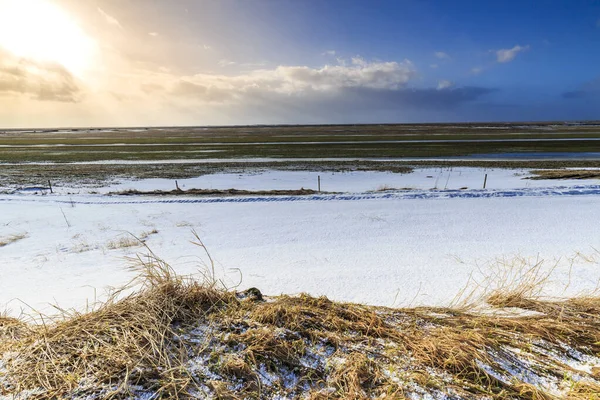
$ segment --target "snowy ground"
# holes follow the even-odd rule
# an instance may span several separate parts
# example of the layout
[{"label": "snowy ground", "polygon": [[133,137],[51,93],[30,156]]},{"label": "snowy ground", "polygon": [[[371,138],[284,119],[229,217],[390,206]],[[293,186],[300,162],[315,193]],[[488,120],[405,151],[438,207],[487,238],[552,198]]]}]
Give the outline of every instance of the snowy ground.
[{"label": "snowy ground", "polygon": [[[100,194],[89,194],[91,188],[56,188],[56,194],[43,196],[29,191],[0,195],[0,242],[15,240],[0,249],[0,305],[6,304],[13,315],[30,307],[48,312],[52,301],[64,308],[83,307],[95,297],[102,298],[108,286],[125,284],[134,274],[128,270],[126,257],[145,252],[144,247],[126,247],[129,233],[146,238],[147,245],[181,273],[195,273],[208,262],[201,249],[190,243],[195,229],[216,261],[216,272],[228,285],[255,286],[267,294],[307,292],[340,300],[383,305],[447,305],[472,277],[479,281],[494,272],[495,260],[516,257],[545,260],[548,268],[556,264],[546,294],[561,297],[595,289],[600,278],[595,248],[599,248],[600,190],[596,181],[523,181],[526,171],[456,168],[452,170],[422,169],[406,175],[376,172],[351,173],[273,172],[251,175],[210,175],[178,182],[184,188],[289,189],[316,188],[316,176],[321,175],[323,190],[358,193],[387,188],[412,188],[402,192],[327,198],[262,199],[258,201],[222,199],[218,202],[178,202],[185,199],[106,197],[101,193],[125,189],[174,189],[173,181],[153,180],[120,183],[109,188],[93,189]],[[484,174],[488,173],[487,191],[481,191]]]},{"label": "snowy ground", "polygon": [[[261,172],[241,174],[224,173],[210,174],[194,178],[178,180],[178,186],[184,190],[193,188],[206,189],[276,190],[318,189],[318,176],[321,178],[321,190],[331,192],[363,192],[394,188],[423,190],[438,189],[482,189],[487,174],[486,189],[545,188],[555,186],[563,186],[582,185],[582,180],[545,181],[522,179],[533,175],[527,170],[476,168],[419,168],[408,174],[374,171],[337,172],[283,171],[266,170]],[[136,181],[126,180],[101,187],[80,185],[76,187],[55,185],[54,192],[58,194],[74,194],[105,193],[133,189],[142,190],[172,190],[176,188],[174,180],[160,179],[144,179]],[[13,187],[0,187],[0,191],[11,192],[15,191],[23,193],[28,191]],[[587,184],[598,184],[598,181],[588,181]]]},{"label": "snowy ground", "polygon": [[[439,189],[482,188],[486,173],[488,175],[486,187],[500,189],[526,187],[547,187],[547,182],[524,180],[522,178],[530,175],[528,171],[475,168],[425,168],[416,170],[409,174],[402,174],[375,171],[343,172],[269,171],[253,174],[216,174],[178,181],[181,189],[192,188],[226,189],[231,188],[250,190],[292,190],[301,188],[318,189],[318,177],[321,177],[321,190],[333,192],[357,192],[374,191],[393,188],[398,189]],[[136,182],[127,182],[106,188],[112,191],[132,189],[145,190],[159,189],[166,190],[174,190],[174,182],[162,179],[149,179]],[[573,181],[566,184],[581,184],[581,181]]]}]

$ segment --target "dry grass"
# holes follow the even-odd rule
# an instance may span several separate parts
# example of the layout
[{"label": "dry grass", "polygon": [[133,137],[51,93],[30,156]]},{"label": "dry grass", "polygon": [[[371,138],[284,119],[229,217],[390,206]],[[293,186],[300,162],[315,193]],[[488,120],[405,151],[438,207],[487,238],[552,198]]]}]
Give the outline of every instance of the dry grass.
[{"label": "dry grass", "polygon": [[0,350],[2,349],[2,345],[16,340],[24,334],[27,328],[27,325],[21,321],[17,319],[4,316],[0,315]]},{"label": "dry grass", "polygon": [[395,190],[394,188],[386,184],[378,186],[378,187],[376,191],[383,192],[381,191],[386,191]]},{"label": "dry grass", "polygon": [[142,246],[142,242],[134,237],[124,236],[116,239],[111,240],[106,243],[106,248],[113,250],[115,249],[126,248],[131,247]]},{"label": "dry grass", "polygon": [[[483,303],[494,305],[494,300],[497,296],[532,299],[542,298],[544,290],[550,283],[550,279],[553,273],[559,267],[560,260],[549,261],[536,257],[515,256],[507,258],[497,258],[482,265],[475,264],[476,269],[479,273],[475,276],[472,274],[468,283],[457,295],[452,303],[451,308],[466,310],[476,308]],[[570,259],[569,271],[570,271],[576,258]],[[564,282],[564,290],[568,288],[571,282]],[[556,293],[559,299],[561,293]],[[580,258],[585,257],[581,254]]]},{"label": "dry grass", "polygon": [[0,237],[0,247],[3,247],[26,238],[28,235],[24,233],[19,233],[21,234],[15,234],[2,237]]},{"label": "dry grass", "polygon": [[387,185],[381,185],[374,191],[377,192],[397,191],[403,191],[414,190],[414,188],[406,187],[398,188]]},{"label": "dry grass", "polygon": [[553,170],[534,170],[530,172],[535,175],[526,179],[539,180],[549,180],[572,179],[600,179],[600,170],[587,170],[583,169],[579,170],[573,169],[557,169]]},{"label": "dry grass", "polygon": [[158,233],[157,229],[153,229],[153,230],[142,233],[136,236],[130,233],[122,235],[115,239],[111,240],[106,243],[106,248],[113,250],[116,249],[134,247],[144,246],[145,241],[152,235]]},{"label": "dry grass", "polygon": [[499,399],[594,399],[600,392],[600,297],[585,297],[562,301],[541,301],[530,294],[539,277],[520,285],[502,286],[487,297],[489,305],[498,308],[517,307],[530,312],[517,315],[479,313],[467,308],[418,308],[396,309],[339,303],[306,295],[277,297],[264,300],[256,290],[239,293],[218,288],[215,280],[200,283],[192,279],[175,275],[168,265],[151,255],[138,258],[139,278],[94,311],[84,314],[69,311],[56,318],[45,318],[43,324],[31,325],[9,318],[0,318],[0,394],[35,399],[62,398],[129,398],[146,395],[155,398],[179,398],[268,399],[277,397],[321,399],[412,398]]}]

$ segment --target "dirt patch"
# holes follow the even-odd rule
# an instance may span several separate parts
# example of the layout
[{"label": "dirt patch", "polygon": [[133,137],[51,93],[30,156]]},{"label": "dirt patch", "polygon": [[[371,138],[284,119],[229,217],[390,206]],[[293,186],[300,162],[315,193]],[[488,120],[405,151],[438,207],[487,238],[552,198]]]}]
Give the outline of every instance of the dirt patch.
[{"label": "dirt patch", "polygon": [[331,194],[334,192],[320,192],[310,189],[286,190],[271,190],[251,191],[235,189],[218,190],[216,189],[191,189],[187,190],[178,190],[164,191],[160,190],[150,191],[146,191],[130,190],[118,192],[112,192],[107,195],[118,195],[123,196],[142,195],[165,196],[291,196],[323,194]]},{"label": "dirt patch", "polygon": [[551,180],[582,179],[600,179],[600,170],[579,170],[560,169],[556,170],[535,170],[530,172],[536,176],[527,178],[525,179],[540,180]]}]

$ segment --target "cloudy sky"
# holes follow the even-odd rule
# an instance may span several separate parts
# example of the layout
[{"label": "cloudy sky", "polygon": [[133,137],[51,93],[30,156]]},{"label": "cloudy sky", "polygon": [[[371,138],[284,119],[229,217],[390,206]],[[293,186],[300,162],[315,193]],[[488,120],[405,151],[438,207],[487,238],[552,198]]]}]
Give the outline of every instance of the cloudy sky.
[{"label": "cloudy sky", "polygon": [[0,127],[190,125],[296,123],[349,123],[600,119],[600,2],[592,0],[454,0],[0,0]]}]

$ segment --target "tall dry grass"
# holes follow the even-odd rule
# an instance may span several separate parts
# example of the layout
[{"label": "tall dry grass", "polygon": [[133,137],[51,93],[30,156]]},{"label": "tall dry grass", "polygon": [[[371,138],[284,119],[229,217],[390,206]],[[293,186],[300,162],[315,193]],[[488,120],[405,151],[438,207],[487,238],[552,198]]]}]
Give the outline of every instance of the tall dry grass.
[{"label": "tall dry grass", "polygon": [[[232,294],[202,284],[190,278],[179,276],[165,263],[152,255],[138,258],[138,278],[116,292],[96,310],[88,313],[71,312],[45,319],[42,325],[28,327],[28,331],[17,340],[8,343],[10,352],[5,358],[6,367],[10,372],[7,378],[9,393],[36,390],[43,394],[42,398],[59,398],[97,385],[105,388],[102,396],[108,398],[124,398],[131,395],[131,386],[140,385],[150,388],[162,396],[176,398],[186,391],[192,380],[184,367],[187,350],[179,338],[181,329],[186,325],[194,324],[213,310],[235,300]],[[0,321],[3,330],[10,330],[10,324]],[[133,287],[137,288],[132,294],[121,296]]]}]

